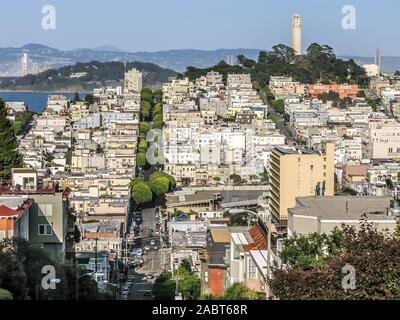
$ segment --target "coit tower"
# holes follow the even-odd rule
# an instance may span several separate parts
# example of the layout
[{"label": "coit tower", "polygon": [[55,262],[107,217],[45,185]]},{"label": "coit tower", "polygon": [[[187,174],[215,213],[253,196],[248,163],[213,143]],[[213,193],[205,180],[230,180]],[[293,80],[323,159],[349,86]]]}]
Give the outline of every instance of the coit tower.
[{"label": "coit tower", "polygon": [[300,14],[294,14],[292,18],[292,47],[295,51],[297,55],[301,55],[302,53],[302,22]]}]

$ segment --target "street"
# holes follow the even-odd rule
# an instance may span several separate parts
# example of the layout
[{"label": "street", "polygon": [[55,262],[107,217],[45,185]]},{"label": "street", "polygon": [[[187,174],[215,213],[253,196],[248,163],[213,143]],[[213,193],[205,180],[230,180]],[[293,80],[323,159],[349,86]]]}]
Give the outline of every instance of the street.
[{"label": "street", "polygon": [[[133,284],[130,290],[128,300],[151,300],[152,298],[151,292],[155,278],[165,270],[169,265],[169,249],[162,248],[162,244],[160,241],[161,236],[155,235],[150,237],[148,236],[151,230],[155,231],[156,227],[156,212],[155,208],[149,208],[142,211],[142,222],[140,226],[141,231],[140,236],[135,242],[134,248],[142,248],[144,264],[140,267],[136,268],[133,274],[134,278]],[[145,247],[149,247],[149,250],[145,250]],[[154,279],[149,278],[154,276]]]}]

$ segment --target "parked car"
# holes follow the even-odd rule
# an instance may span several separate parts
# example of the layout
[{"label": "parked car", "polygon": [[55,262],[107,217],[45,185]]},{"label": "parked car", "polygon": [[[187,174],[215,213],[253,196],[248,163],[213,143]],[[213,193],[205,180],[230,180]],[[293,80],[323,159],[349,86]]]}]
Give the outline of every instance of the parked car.
[{"label": "parked car", "polygon": [[150,249],[150,247],[149,246],[145,246],[144,249],[144,250],[149,251]]},{"label": "parked car", "polygon": [[151,240],[150,244],[153,246],[155,245],[155,240]]}]

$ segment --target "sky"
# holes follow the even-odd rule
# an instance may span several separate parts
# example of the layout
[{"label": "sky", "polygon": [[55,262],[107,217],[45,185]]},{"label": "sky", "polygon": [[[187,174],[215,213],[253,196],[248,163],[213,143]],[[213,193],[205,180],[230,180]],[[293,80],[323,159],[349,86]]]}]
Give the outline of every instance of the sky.
[{"label": "sky", "polygon": [[[221,48],[244,48],[269,49],[274,45],[280,43],[290,45],[291,26],[291,16],[295,13],[301,14],[303,21],[303,50],[312,42],[331,45],[339,55],[373,56],[376,48],[380,48],[383,56],[400,56],[400,48],[398,18],[400,6],[399,0],[260,0],[89,0],[1,0],[0,5],[1,14],[0,25],[0,47],[20,47],[28,43],[38,43],[59,49],[93,48],[104,45],[109,45],[129,51],[155,51],[173,49],[200,49],[211,50]],[[56,11],[55,29],[47,30],[42,28],[42,8],[46,5],[53,5]],[[342,27],[342,7],[351,4],[355,10],[355,29],[348,30]]]}]

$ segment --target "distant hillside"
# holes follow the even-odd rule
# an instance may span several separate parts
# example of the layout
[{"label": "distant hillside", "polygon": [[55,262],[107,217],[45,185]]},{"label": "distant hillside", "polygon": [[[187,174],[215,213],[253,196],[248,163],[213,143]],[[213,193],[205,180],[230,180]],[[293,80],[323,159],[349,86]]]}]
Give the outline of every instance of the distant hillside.
[{"label": "distant hillside", "polygon": [[29,44],[19,48],[0,48],[0,76],[4,77],[11,76],[16,76],[16,72],[22,56],[24,52],[28,53],[29,57],[41,70],[54,69],[67,65],[72,65],[79,62],[85,62],[96,61],[103,62],[118,61],[122,62],[133,61],[138,61],[152,63],[156,64],[162,67],[174,70],[178,72],[183,72],[189,65],[201,68],[209,67],[230,56],[236,57],[241,54],[253,59],[257,57],[259,49],[221,49],[212,51],[204,50],[194,50],[190,49],[159,51],[157,52],[125,52],[111,46],[106,45],[92,49],[78,49],[66,51],[59,50],[38,44]]},{"label": "distant hillside", "polygon": [[[125,68],[125,64],[121,62],[101,62],[94,61],[87,63],[78,63],[72,66],[65,66],[58,69],[53,69],[47,70],[36,75],[29,75],[19,78],[3,80],[0,84],[0,89],[5,90],[43,90],[84,91],[93,89],[94,87],[120,84],[124,76]],[[152,63],[134,62],[130,62],[126,64],[126,69],[136,68],[143,72],[143,85],[152,87],[159,86],[171,77],[176,76],[176,72],[169,69],[162,68]]]}]

